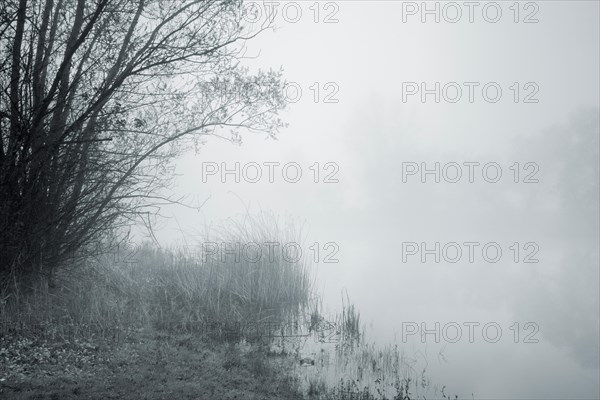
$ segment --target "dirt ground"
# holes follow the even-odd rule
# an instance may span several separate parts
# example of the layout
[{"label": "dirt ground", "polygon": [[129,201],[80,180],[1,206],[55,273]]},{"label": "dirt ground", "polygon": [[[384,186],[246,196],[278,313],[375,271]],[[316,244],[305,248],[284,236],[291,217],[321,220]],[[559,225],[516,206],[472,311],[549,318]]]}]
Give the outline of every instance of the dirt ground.
[{"label": "dirt ground", "polygon": [[184,335],[171,336],[152,334],[138,334],[116,342],[111,341],[29,339],[20,337],[0,337],[0,399],[207,399],[280,400],[303,399],[298,391],[296,382],[287,371],[293,362],[292,358],[269,354],[256,346],[247,346],[213,343]]}]

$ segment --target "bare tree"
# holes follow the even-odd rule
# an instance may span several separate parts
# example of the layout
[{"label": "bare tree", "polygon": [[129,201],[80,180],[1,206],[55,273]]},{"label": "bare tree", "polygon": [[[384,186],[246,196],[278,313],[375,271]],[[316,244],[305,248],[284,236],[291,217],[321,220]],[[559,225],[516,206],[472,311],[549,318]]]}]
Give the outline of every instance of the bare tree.
[{"label": "bare tree", "polygon": [[161,201],[173,201],[159,195],[170,179],[169,164],[184,148],[200,145],[205,135],[217,136],[239,142],[241,129],[264,132],[272,136],[284,125],[277,115],[285,105],[280,71],[259,71],[251,75],[240,63],[245,43],[267,27],[243,24],[241,0],[168,1],[164,0],[4,0],[0,9],[0,273],[50,273],[76,251],[87,248],[117,226],[143,216]]}]

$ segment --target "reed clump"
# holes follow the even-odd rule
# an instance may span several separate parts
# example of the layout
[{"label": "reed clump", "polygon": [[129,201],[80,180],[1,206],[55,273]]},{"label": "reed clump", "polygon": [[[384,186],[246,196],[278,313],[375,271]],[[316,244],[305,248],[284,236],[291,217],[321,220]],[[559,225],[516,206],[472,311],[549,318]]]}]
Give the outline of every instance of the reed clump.
[{"label": "reed clump", "polygon": [[[130,250],[125,263],[113,254],[104,254],[82,261],[76,268],[64,269],[53,277],[57,285],[51,285],[44,276],[25,283],[6,280],[0,286],[0,335],[29,333],[35,336],[95,335],[105,337],[119,337],[131,331],[146,330],[163,330],[182,333],[202,333],[213,322],[234,325],[279,319],[306,309],[312,295],[312,280],[309,266],[304,259],[288,259],[282,251],[270,251],[257,260],[254,253],[251,257],[237,257],[221,250],[240,248],[248,243],[279,243],[280,248],[287,243],[301,243],[297,232],[288,226],[283,230],[272,215],[263,213],[255,217],[247,216],[240,220],[230,220],[208,231],[203,240],[188,247],[160,248],[149,243],[144,243]],[[207,254],[205,243],[217,244],[219,252]]]}]

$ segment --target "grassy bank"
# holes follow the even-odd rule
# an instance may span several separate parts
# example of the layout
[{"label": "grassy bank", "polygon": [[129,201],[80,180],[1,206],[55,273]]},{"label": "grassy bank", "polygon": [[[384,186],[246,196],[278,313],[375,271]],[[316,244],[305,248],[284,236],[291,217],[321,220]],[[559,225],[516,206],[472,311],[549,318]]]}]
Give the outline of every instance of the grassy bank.
[{"label": "grassy bank", "polygon": [[[159,249],[148,244],[135,248],[122,247],[117,254],[104,254],[59,272],[53,282],[43,278],[24,282],[16,279],[4,279],[0,288],[0,398],[41,398],[254,399],[370,400],[377,399],[409,400],[413,398],[447,398],[443,391],[426,392],[430,384],[423,371],[416,371],[397,346],[381,347],[368,343],[359,312],[346,296],[340,314],[323,317],[320,308],[320,301],[313,291],[311,269],[302,259],[291,260],[280,252],[263,248],[268,257],[236,257],[228,251],[248,243],[300,243],[298,231],[283,229],[270,216],[262,216],[228,224],[207,233],[204,243],[211,243],[210,251],[183,249]],[[226,252],[216,251],[222,245]]]},{"label": "grassy bank", "polygon": [[7,399],[236,399],[284,400],[301,399],[295,379],[282,371],[289,370],[290,358],[273,355],[258,347],[209,342],[190,335],[164,335],[153,333],[138,333],[118,342],[94,339],[64,339],[58,340],[4,338],[0,344],[0,398]]},{"label": "grassy bank", "polygon": [[[23,282],[16,279],[4,279],[0,288],[0,334],[31,331],[37,335],[42,331],[47,335],[89,334],[105,336],[132,329],[141,329],[183,333],[195,333],[208,323],[218,320],[232,324],[281,319],[288,315],[297,314],[308,308],[312,294],[310,270],[302,260],[291,262],[280,252],[275,251],[267,256],[268,249],[262,248],[263,256],[257,260],[246,257],[237,257],[226,252],[247,243],[298,243],[293,231],[280,229],[273,217],[262,216],[254,219],[249,217],[241,223],[231,222],[208,233],[203,242],[188,249],[160,249],[147,243],[137,247],[121,245],[115,252],[88,259],[84,262],[57,272],[54,277],[55,285],[43,278]],[[205,242],[217,247],[219,251],[201,251]]]},{"label": "grassy bank", "polygon": [[[57,272],[52,282],[44,277],[25,281],[16,277],[5,277],[0,288],[0,398],[104,398],[277,399],[300,398],[293,381],[283,368],[296,361],[289,357],[274,356],[266,346],[268,339],[259,335],[249,342],[229,337],[221,331],[207,331],[206,327],[218,321],[219,327],[271,322],[299,314],[307,309],[312,294],[310,272],[302,260],[291,262],[276,251],[271,257],[251,258],[221,257],[220,253],[203,254],[187,249],[160,249],[147,244],[140,247],[122,246],[117,253],[101,255]],[[204,240],[231,248],[244,243],[288,242],[297,240],[290,231],[280,230],[275,220],[262,214],[259,218],[249,218],[212,230]]]}]

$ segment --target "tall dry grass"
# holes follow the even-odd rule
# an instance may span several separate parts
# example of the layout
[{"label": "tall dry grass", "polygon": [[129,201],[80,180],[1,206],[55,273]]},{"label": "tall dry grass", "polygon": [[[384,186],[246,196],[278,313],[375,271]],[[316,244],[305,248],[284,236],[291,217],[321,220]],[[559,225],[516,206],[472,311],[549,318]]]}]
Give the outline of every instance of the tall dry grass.
[{"label": "tall dry grass", "polygon": [[92,335],[113,336],[127,330],[140,329],[166,330],[191,333],[200,331],[213,321],[237,324],[277,319],[306,310],[312,295],[312,279],[309,265],[302,259],[292,262],[284,258],[281,251],[275,251],[257,261],[244,257],[237,259],[231,255],[211,254],[202,251],[202,243],[217,243],[230,249],[251,242],[262,244],[269,242],[301,242],[297,231],[287,225],[282,228],[274,217],[263,213],[256,217],[247,216],[241,220],[231,220],[207,231],[203,242],[187,248],[161,249],[146,243],[139,247],[127,264],[115,262],[114,255],[104,255],[91,259],[69,270],[64,270],[55,277],[58,285],[52,289],[43,277],[23,285],[5,281],[0,289],[0,334],[17,333],[32,333],[36,335]]}]

